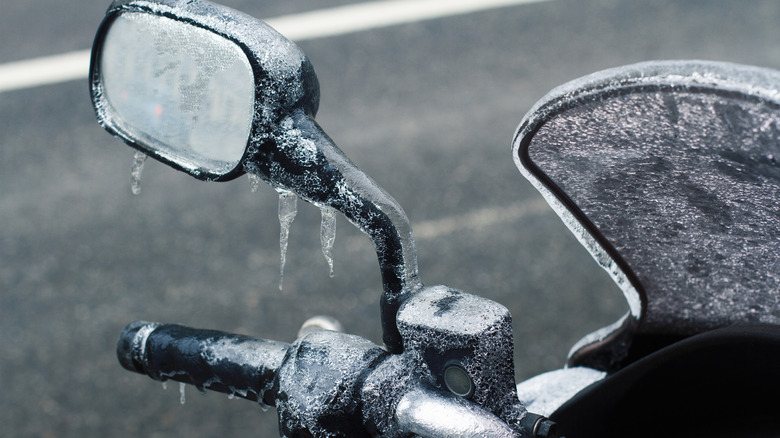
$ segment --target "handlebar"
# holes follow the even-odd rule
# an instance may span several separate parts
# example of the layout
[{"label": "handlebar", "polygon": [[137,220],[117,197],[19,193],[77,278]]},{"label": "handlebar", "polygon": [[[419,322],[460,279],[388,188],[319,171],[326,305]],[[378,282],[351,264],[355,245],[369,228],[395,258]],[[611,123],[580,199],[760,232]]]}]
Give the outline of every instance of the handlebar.
[{"label": "handlebar", "polygon": [[400,433],[432,438],[455,436],[485,436],[515,438],[523,430],[536,437],[557,437],[551,429],[539,434],[540,428],[550,429],[552,423],[542,417],[529,413],[519,404],[500,416],[482,406],[431,385],[430,379],[416,373],[410,379],[409,370],[419,368],[419,359],[410,353],[393,355],[381,350],[376,344],[356,336],[336,332],[320,331],[305,335],[293,344],[216,331],[190,328],[179,325],[137,321],[127,325],[119,336],[117,354],[122,367],[160,381],[170,379],[277,407],[280,415],[280,429],[295,437],[300,430],[324,437],[333,427],[350,431],[363,431],[371,427],[382,433]]},{"label": "handlebar", "polygon": [[160,324],[143,321],[137,321],[127,325],[120,335],[117,345],[117,354],[122,367],[146,375],[161,382],[168,379],[191,384],[200,389],[207,389],[229,394],[273,406],[276,402],[265,395],[271,388],[277,372],[289,347],[286,343],[211,330],[194,329],[174,324]]}]

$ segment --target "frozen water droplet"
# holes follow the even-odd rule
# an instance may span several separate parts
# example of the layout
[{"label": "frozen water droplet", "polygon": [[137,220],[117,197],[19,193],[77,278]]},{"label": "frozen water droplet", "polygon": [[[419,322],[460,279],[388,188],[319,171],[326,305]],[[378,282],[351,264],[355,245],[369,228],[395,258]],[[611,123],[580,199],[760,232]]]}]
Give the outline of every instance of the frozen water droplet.
[{"label": "frozen water droplet", "polygon": [[329,273],[330,277],[334,277],[334,265],[332,255],[332,249],[335,241],[336,233],[336,210],[329,207],[321,207],[321,239],[322,251],[328,263],[330,271]]},{"label": "frozen water droplet", "polygon": [[255,193],[258,189],[260,185],[261,179],[258,175],[250,173],[248,173],[248,176],[250,184],[250,189],[252,193]]},{"label": "frozen water droplet", "polygon": [[180,400],[180,404],[184,405],[186,401],[186,388],[185,383],[180,382],[179,384]]},{"label": "frozen water droplet", "polygon": [[137,195],[141,193],[140,181],[147,155],[140,151],[136,151],[134,155],[134,159],[133,164],[131,170],[131,190],[134,195]]},{"label": "frozen water droplet", "polygon": [[283,290],[283,284],[284,268],[286,261],[286,257],[290,227],[297,213],[297,197],[294,193],[285,191],[279,191],[279,202],[278,215],[280,223],[280,248],[281,252],[280,269],[280,274],[279,291]]},{"label": "frozen water droplet", "polygon": [[167,381],[163,381],[162,384],[162,386],[163,390],[167,390]]},{"label": "frozen water droplet", "polygon": [[230,393],[228,394],[227,395],[228,399],[232,400],[235,399],[235,395],[234,393]]}]

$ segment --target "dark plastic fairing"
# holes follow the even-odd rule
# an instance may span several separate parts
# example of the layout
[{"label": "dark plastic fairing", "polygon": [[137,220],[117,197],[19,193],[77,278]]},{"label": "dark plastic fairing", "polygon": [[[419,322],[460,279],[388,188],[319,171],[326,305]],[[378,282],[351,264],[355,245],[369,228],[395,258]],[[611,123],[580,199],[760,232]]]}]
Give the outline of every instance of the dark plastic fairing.
[{"label": "dark plastic fairing", "polygon": [[647,356],[601,381],[583,390],[556,410],[550,417],[558,424],[560,434],[569,438],[654,437],[780,437],[780,426],[778,422],[780,382],[777,375],[780,364],[780,326],[734,326],[711,331],[688,338]]},{"label": "dark plastic fairing", "polygon": [[630,311],[623,320],[584,339],[571,351],[569,365],[584,365],[606,370],[616,369],[627,355],[633,336],[685,336],[737,323],[780,324],[780,215],[777,208],[780,197],[780,125],[780,72],[730,64],[692,61],[644,63],[594,74],[553,90],[522,120],[512,148],[520,171],[536,186],[572,231],[620,286],[629,302]]}]

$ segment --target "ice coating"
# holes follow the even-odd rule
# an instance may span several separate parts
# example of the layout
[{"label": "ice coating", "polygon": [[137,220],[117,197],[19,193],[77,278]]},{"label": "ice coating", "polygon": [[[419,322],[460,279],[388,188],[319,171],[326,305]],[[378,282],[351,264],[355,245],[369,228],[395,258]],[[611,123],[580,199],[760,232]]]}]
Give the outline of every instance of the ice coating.
[{"label": "ice coating", "polygon": [[179,382],[179,393],[180,397],[179,400],[181,405],[184,405],[186,401],[186,384],[182,382]]},{"label": "ice coating", "polygon": [[352,394],[358,394],[368,371],[388,354],[376,345],[360,337],[326,330],[319,330],[306,335],[292,344],[278,373],[278,408],[280,424],[280,435],[285,437],[306,436],[366,436],[360,400]]},{"label": "ice coating", "polygon": [[[362,172],[343,154],[314,121],[319,102],[319,85],[311,63],[297,46],[264,23],[237,11],[204,1],[150,0],[117,0],[109,9],[96,39],[91,68],[91,89],[93,104],[99,121],[108,131],[159,160],[200,179],[225,181],[246,173],[257,175],[275,188],[292,192],[308,202],[336,209],[372,239],[378,258],[383,282],[383,294],[381,300],[383,332],[386,344],[391,351],[399,353],[403,349],[395,321],[395,314],[402,301],[421,287],[417,271],[416,251],[409,221],[397,202]],[[224,160],[224,166],[216,166],[208,160],[176,155],[141,133],[127,127],[122,115],[111,105],[101,68],[100,60],[106,36],[115,20],[127,14],[150,15],[140,19],[160,22],[163,18],[173,20],[186,42],[186,27],[197,28],[199,33],[211,33],[227,41],[232,50],[239,46],[248,59],[254,76],[254,104],[250,135],[242,156],[235,166]]]},{"label": "ice coating", "polygon": [[517,401],[514,376],[512,322],[508,309],[493,301],[444,286],[426,286],[403,304],[398,312],[398,326],[410,355],[419,355],[419,360],[429,368],[442,388],[446,387],[443,377],[444,371],[449,364],[456,364],[464,370],[473,384],[474,392],[467,398],[474,403],[483,407],[511,425],[525,416],[525,410]]},{"label": "ice coating", "polygon": [[[773,292],[780,286],[780,240],[777,236],[780,224],[776,203],[780,169],[765,156],[780,151],[780,129],[775,125],[779,112],[770,105],[715,93],[681,90],[673,92],[649,91],[616,97],[570,110],[547,123],[537,133],[530,152],[535,159],[598,228],[638,278],[648,297],[642,331],[688,334],[751,320],[751,308],[757,322],[776,323],[780,303]],[[579,132],[576,144],[569,144],[554,132]],[[597,132],[587,129],[600,123],[621,127]],[[638,144],[630,139],[640,137]]]},{"label": "ice coating", "polygon": [[[278,372],[277,406],[282,436],[350,437],[377,436],[392,438],[408,437],[412,433],[422,433],[426,436],[495,436],[516,437],[521,436],[513,426],[478,404],[436,389],[426,366],[417,352],[407,350],[403,354],[391,355],[374,344],[360,337],[326,330],[318,330],[305,335],[292,344]],[[524,411],[511,411],[517,415],[512,418],[519,421]],[[514,384],[510,388],[514,395]]]},{"label": "ice coating", "polygon": [[246,56],[236,44],[214,33],[167,18],[145,13],[126,13],[117,17],[107,35],[103,47],[101,61],[103,84],[106,98],[127,130],[155,145],[157,151],[171,156],[180,161],[192,161],[200,167],[213,167],[213,171],[235,167],[242,157],[250,131],[254,104],[254,76]]},{"label": "ice coating", "polygon": [[[510,319],[508,310],[500,304],[444,286],[438,285],[424,288],[415,298],[402,308],[399,323],[412,327],[415,327],[423,322],[428,329],[443,332],[447,332],[457,329],[458,334],[464,336],[475,336],[484,332],[492,332],[504,329],[504,325],[512,326],[504,321]],[[410,330],[410,336],[413,332],[415,337],[421,337],[415,330]],[[418,342],[430,342],[422,337]],[[443,345],[438,348],[447,349]]]},{"label": "ice coating", "polygon": [[398,404],[396,417],[401,429],[407,433],[412,433],[418,436],[488,437],[518,438],[518,434],[499,418],[475,405],[458,398],[438,393],[413,390],[403,396]]},{"label": "ice coating", "polygon": [[374,245],[378,258],[383,281],[382,314],[383,328],[389,348],[396,353],[402,351],[401,341],[395,325],[395,315],[398,307],[405,298],[421,287],[417,272],[416,251],[409,221],[399,204],[352,163],[336,146],[311,117],[303,111],[295,111],[280,122],[272,137],[253,138],[248,160],[245,165],[246,172],[258,175],[278,189],[293,192],[303,199],[318,206],[330,207],[340,212],[359,229],[369,235]]},{"label": "ice coating", "polygon": [[[417,271],[416,251],[409,221],[397,202],[362,172],[343,154],[314,121],[319,101],[319,86],[311,63],[297,46],[261,21],[224,7],[204,1],[149,0],[122,0],[113,2],[98,33],[91,68],[92,99],[99,121],[107,130],[159,160],[200,179],[226,181],[246,172],[259,176],[275,188],[296,193],[300,198],[319,206],[329,206],[344,214],[350,222],[369,235],[376,249],[383,281],[383,293],[381,301],[384,340],[392,352],[401,352],[403,347],[395,323],[395,314],[401,302],[421,287]],[[225,166],[216,166],[206,158],[200,159],[173,154],[145,135],[127,127],[122,115],[111,105],[101,68],[100,58],[104,40],[114,20],[128,14],[150,15],[139,21],[169,19],[177,23],[171,27],[191,26],[203,32],[215,34],[242,50],[249,60],[254,76],[254,104],[250,135],[242,157],[235,166],[224,160]],[[187,31],[181,30],[185,40]]]},{"label": "ice coating", "polygon": [[606,372],[584,367],[573,367],[548,372],[534,377],[518,384],[517,389],[519,399],[526,407],[530,411],[541,415],[550,416],[563,404],[584,388],[606,377]]},{"label": "ice coating", "polygon": [[334,265],[332,251],[336,236],[336,210],[329,207],[323,207],[321,210],[321,239],[322,251],[329,265],[329,273],[330,277],[334,277]]},{"label": "ice coating", "polygon": [[135,196],[141,193],[140,181],[144,167],[145,162],[147,158],[147,155],[140,151],[136,151],[134,154],[133,164],[131,170],[131,191]]},{"label": "ice coating", "polygon": [[[138,321],[128,325],[120,336],[117,349],[120,362],[126,369],[144,374],[158,381],[173,380],[194,385],[201,392],[208,389],[263,403],[274,403],[264,399],[265,393],[271,389],[276,371],[281,364],[289,344],[214,331],[193,329],[173,324],[157,324]],[[180,396],[184,391],[180,385]]]},{"label": "ice coating", "polygon": [[259,189],[260,183],[262,180],[259,176],[252,174],[248,174],[248,178],[250,185],[250,190],[253,194],[254,193]]},{"label": "ice coating", "polygon": [[[190,382],[200,389],[211,389],[250,399],[276,400],[279,408],[282,434],[294,436],[296,423],[312,421],[319,413],[323,422],[306,427],[316,436],[328,436],[337,427],[352,427],[343,436],[362,436],[376,424],[362,424],[351,415],[394,421],[392,413],[397,403],[390,400],[388,387],[401,387],[394,395],[399,395],[410,386],[432,383],[427,369],[413,349],[402,352],[400,341],[392,338],[397,307],[422,287],[417,275],[416,255],[409,221],[398,203],[352,164],[312,119],[316,110],[316,93],[313,72],[305,58],[289,56],[298,49],[249,18],[229,13],[204,1],[116,1],[112,8],[142,9],[157,15],[169,16],[241,40],[247,50],[257,56],[258,69],[268,73],[267,82],[258,85],[257,92],[263,96],[256,101],[250,144],[240,168],[270,183],[275,189],[293,193],[310,202],[342,212],[355,225],[370,236],[377,252],[384,285],[383,306],[386,341],[393,352],[392,359],[402,376],[382,374],[386,368],[366,376],[389,356],[386,351],[369,341],[352,336],[323,331],[312,333],[291,346],[269,346],[273,341],[228,341],[211,331],[192,332],[170,324],[155,330],[149,341],[149,355],[143,363],[143,371],[158,380],[167,378]],[[203,179],[230,179],[224,175],[155,150],[153,156]],[[356,396],[362,383],[384,381],[384,392],[369,391],[387,404],[362,404]],[[479,352],[482,359],[493,353],[511,357],[511,329],[507,329],[508,319],[501,319],[502,348]],[[523,411],[514,405],[500,410],[505,418],[518,419]],[[498,363],[500,377],[512,376],[511,360]],[[238,387],[229,379],[243,373],[242,380],[261,387]],[[271,43],[259,52],[248,39]],[[515,389],[511,386],[498,396],[506,402]],[[141,371],[139,364],[122,362],[126,368]],[[280,205],[280,222],[284,222],[286,208]],[[410,339],[415,347],[422,348],[421,339]],[[261,377],[245,372],[249,369],[261,371]],[[93,90],[99,97],[102,90],[99,82]],[[104,112],[103,122],[108,123],[112,114]],[[105,111],[98,98],[96,110]],[[479,346],[487,346],[484,335]],[[227,365],[241,364],[238,370]],[[278,368],[280,378],[272,378]],[[268,399],[262,396],[269,389]]]},{"label": "ice coating", "polygon": [[[298,47],[261,21],[232,9],[205,1],[147,0],[118,0],[111,5],[97,35],[91,66],[91,90],[93,103],[99,122],[110,132],[161,161],[200,179],[211,180],[230,180],[243,173],[243,166],[239,166],[250,132],[255,136],[268,136],[282,117],[294,108],[300,108],[310,115],[316,114],[319,92],[319,86],[311,64]],[[201,73],[205,76],[214,75],[207,85],[219,87],[219,92],[210,94],[203,92],[204,87],[169,87],[173,97],[189,108],[214,108],[216,103],[227,104],[228,97],[233,103],[220,116],[228,120],[236,119],[229,114],[240,115],[242,129],[229,129],[225,136],[236,141],[220,141],[215,157],[208,148],[205,154],[189,154],[163,147],[160,142],[137,130],[148,122],[128,123],[108,99],[111,89],[118,90],[121,97],[121,89],[106,84],[101,59],[105,52],[106,39],[115,23],[127,21],[126,16],[133,17],[130,21],[170,22],[174,25],[156,26],[179,37],[183,44],[162,45],[163,50],[174,50],[176,45],[193,46],[202,49],[208,61]],[[221,124],[202,126],[200,138],[211,144]],[[198,96],[213,95],[214,102],[198,106]],[[230,159],[226,161],[222,151],[227,143]],[[134,43],[130,41],[121,43],[121,48]],[[184,69],[184,63],[172,67]],[[109,52],[122,53],[109,47]],[[227,56],[231,62],[221,62]],[[201,78],[196,78],[196,83],[202,83]],[[235,86],[236,81],[244,85]]]},{"label": "ice coating", "polygon": [[629,317],[582,340],[575,348],[599,350],[591,342],[615,348],[614,355],[624,354],[630,340],[624,332],[678,333],[688,334],[734,323],[776,323],[780,303],[773,293],[780,283],[777,231],[780,227],[775,203],[780,172],[774,158],[778,153],[777,109],[780,104],[780,73],[771,70],[733,64],[696,61],[665,61],[638,64],[597,73],[556,88],[535,105],[519,126],[512,150],[519,169],[541,193],[577,237],[624,291],[631,310]]},{"label": "ice coating", "polygon": [[[245,172],[259,176],[275,188],[293,192],[306,201],[335,208],[372,239],[378,256],[383,282],[383,293],[381,302],[384,339],[391,351],[399,352],[403,349],[395,322],[395,314],[401,301],[421,287],[417,272],[416,252],[409,222],[398,203],[351,163],[313,120],[319,105],[319,86],[311,63],[297,46],[260,21],[230,9],[204,1],[149,0],[118,0],[112,4],[98,33],[91,66],[91,90],[93,103],[99,122],[110,132],[161,161],[200,179],[225,181],[234,178]],[[254,108],[249,141],[241,159],[235,165],[215,166],[207,161],[179,156],[124,125],[123,118],[109,102],[100,60],[105,39],[117,17],[135,13],[151,16],[139,19],[155,21],[171,19],[177,24],[172,27],[190,26],[221,37],[242,50],[249,59],[254,79]]]},{"label": "ice coating", "polygon": [[279,198],[278,215],[280,223],[280,272],[279,291],[283,290],[284,266],[285,268],[290,227],[297,214],[297,197],[294,193],[286,191],[279,191]]},{"label": "ice coating", "polygon": [[[410,432],[454,436],[527,436],[529,415],[517,400],[513,377],[511,320],[506,308],[489,300],[440,286],[423,290],[405,302],[399,316],[408,345],[402,354],[390,354],[379,346],[361,337],[328,330],[315,330],[305,334],[292,344],[209,330],[195,329],[174,324],[161,324],[137,321],[125,327],[117,343],[117,355],[123,367],[161,381],[169,379],[194,385],[200,391],[213,390],[278,408],[281,436],[384,436],[390,438],[408,437]],[[476,387],[473,395],[457,396],[449,392],[439,380],[442,369],[455,362],[468,372]],[[181,383],[180,398],[185,393]]]}]

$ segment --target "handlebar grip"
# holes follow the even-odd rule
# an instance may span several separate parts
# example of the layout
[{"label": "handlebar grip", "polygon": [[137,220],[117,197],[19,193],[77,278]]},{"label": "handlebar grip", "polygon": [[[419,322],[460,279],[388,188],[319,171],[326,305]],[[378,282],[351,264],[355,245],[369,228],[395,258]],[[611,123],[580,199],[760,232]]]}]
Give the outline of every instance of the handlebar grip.
[{"label": "handlebar grip", "polygon": [[117,345],[117,355],[120,363],[126,369],[147,375],[153,379],[163,381],[169,379],[194,385],[200,389],[207,389],[234,395],[273,406],[275,402],[267,391],[272,387],[274,379],[290,344],[271,340],[257,339],[246,336],[211,330],[194,329],[174,324],[161,324],[142,321],[137,321],[127,325],[120,335]]}]

